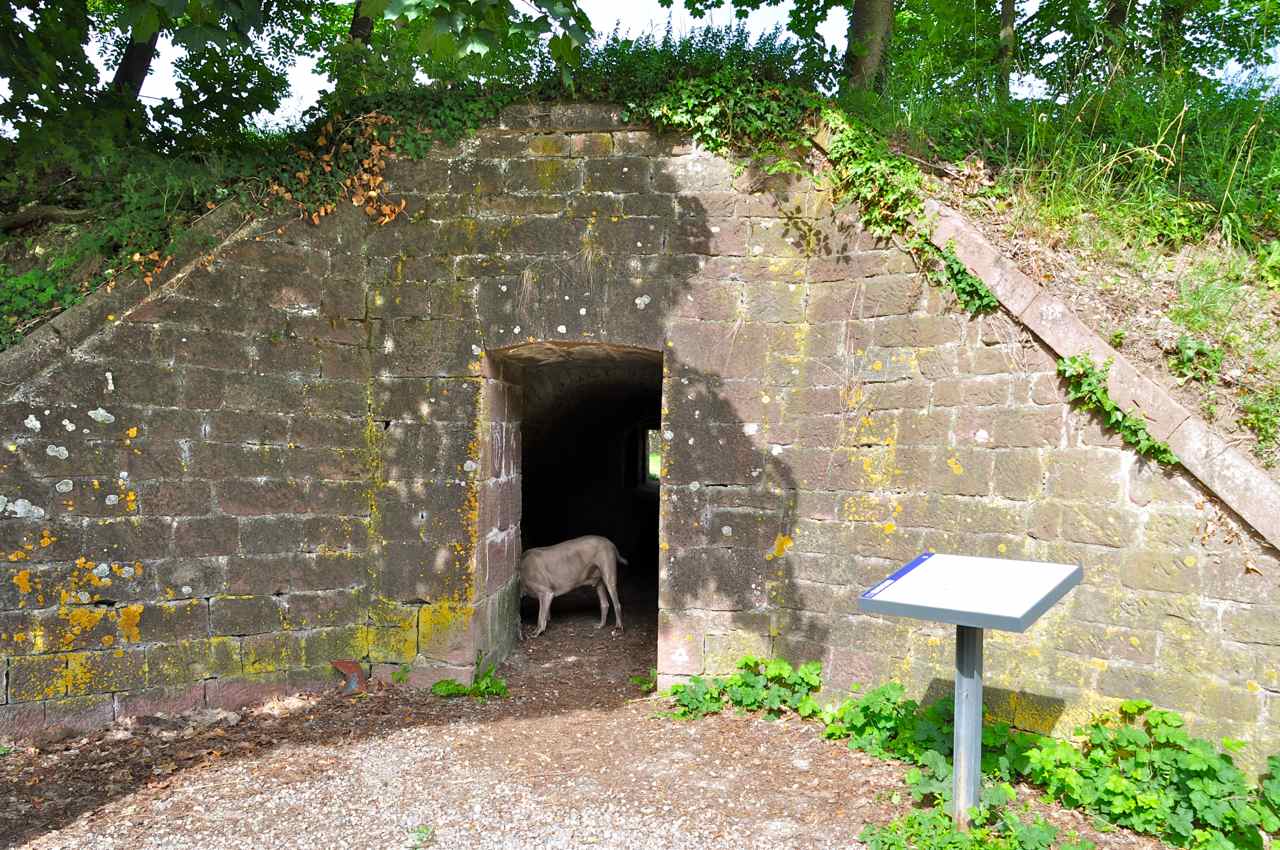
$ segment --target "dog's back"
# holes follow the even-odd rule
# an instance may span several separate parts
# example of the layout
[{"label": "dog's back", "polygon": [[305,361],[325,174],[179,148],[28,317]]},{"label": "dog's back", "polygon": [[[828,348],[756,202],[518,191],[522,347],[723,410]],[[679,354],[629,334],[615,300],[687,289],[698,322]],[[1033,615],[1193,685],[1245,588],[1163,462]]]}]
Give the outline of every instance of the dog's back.
[{"label": "dog's back", "polygon": [[587,535],[549,546],[528,549],[523,555],[521,561],[521,575],[522,589],[530,596],[545,591],[559,596],[581,586],[599,581],[603,575],[614,573],[616,563],[628,564],[609,539],[598,535]]}]

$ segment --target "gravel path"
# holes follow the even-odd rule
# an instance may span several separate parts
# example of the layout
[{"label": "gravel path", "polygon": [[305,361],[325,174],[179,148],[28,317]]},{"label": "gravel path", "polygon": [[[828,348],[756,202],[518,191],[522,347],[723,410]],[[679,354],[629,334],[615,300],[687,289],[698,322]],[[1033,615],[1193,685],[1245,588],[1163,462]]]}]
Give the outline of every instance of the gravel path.
[{"label": "gravel path", "polygon": [[[590,611],[554,617],[546,636],[522,644],[504,670],[513,696],[486,704],[437,698],[396,688],[358,698],[296,698],[182,732],[117,731],[0,759],[0,846],[142,850],[246,848],[628,848],[722,848],[726,850],[860,848],[856,837],[867,822],[886,822],[910,805],[901,780],[903,768],[822,740],[813,724],[725,715],[691,723],[655,717],[663,703],[641,697],[628,676],[648,672],[654,659],[655,623],[632,623],[624,635],[594,630]],[[1089,833],[1079,814],[1055,812],[1054,821]],[[1146,846],[1150,843],[1111,835],[1099,847]]]}]

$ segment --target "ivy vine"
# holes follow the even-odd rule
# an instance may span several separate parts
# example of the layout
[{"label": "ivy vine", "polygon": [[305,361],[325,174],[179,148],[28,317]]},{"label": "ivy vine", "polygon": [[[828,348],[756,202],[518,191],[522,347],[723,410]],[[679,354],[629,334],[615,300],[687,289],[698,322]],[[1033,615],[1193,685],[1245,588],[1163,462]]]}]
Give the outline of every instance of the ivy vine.
[{"label": "ivy vine", "polygon": [[1066,381],[1068,399],[1079,409],[1098,413],[1105,425],[1114,431],[1141,456],[1149,457],[1164,465],[1176,465],[1180,462],[1167,443],[1153,439],[1142,416],[1123,411],[1111,397],[1107,388],[1107,379],[1112,361],[1108,359],[1099,367],[1087,352],[1060,359],[1057,364],[1057,371]]}]

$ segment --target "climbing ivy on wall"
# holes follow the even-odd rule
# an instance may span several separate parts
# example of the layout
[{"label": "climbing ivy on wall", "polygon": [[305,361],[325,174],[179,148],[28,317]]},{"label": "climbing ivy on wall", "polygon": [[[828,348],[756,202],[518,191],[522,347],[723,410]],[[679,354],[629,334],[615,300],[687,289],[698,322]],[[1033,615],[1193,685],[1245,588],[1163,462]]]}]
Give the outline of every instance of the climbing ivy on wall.
[{"label": "climbing ivy on wall", "polygon": [[726,68],[706,78],[676,80],[650,100],[629,105],[629,112],[662,127],[686,133],[707,150],[763,165],[767,173],[804,173],[831,191],[836,206],[856,208],[861,224],[876,237],[901,239],[932,283],[951,289],[963,309],[975,315],[998,308],[996,296],[953,255],[932,245],[922,225],[922,174],[907,158],[894,154],[883,139],[834,102],[813,91],[760,79],[744,68]]},{"label": "climbing ivy on wall", "polygon": [[1180,462],[1168,444],[1154,439],[1140,416],[1123,411],[1110,396],[1107,387],[1107,378],[1112,361],[1108,360],[1099,367],[1087,352],[1058,360],[1057,371],[1065,379],[1068,398],[1078,409],[1095,412],[1101,417],[1105,426],[1113,430],[1139,454],[1167,465],[1175,465]]}]

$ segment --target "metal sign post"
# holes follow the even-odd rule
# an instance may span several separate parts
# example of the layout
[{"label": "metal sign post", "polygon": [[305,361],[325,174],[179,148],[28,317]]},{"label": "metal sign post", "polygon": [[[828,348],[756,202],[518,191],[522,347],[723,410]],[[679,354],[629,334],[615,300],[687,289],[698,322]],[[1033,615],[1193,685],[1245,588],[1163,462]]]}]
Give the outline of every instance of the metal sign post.
[{"label": "metal sign post", "polygon": [[964,829],[969,826],[969,810],[978,805],[981,780],[982,686],[983,665],[982,654],[984,628],[1022,632],[1083,579],[1083,568],[1073,565],[925,553],[861,595],[858,606],[865,612],[911,617],[956,625],[956,653],[953,789],[956,822]]}]

